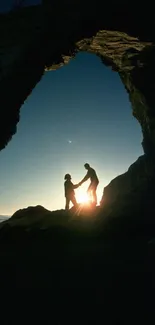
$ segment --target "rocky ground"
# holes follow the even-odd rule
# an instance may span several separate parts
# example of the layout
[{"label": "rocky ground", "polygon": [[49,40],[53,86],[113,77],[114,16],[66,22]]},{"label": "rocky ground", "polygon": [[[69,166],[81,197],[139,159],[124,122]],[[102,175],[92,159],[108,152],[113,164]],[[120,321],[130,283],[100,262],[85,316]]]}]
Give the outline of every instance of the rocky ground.
[{"label": "rocky ground", "polygon": [[[153,236],[155,232],[154,223],[147,223],[144,215],[140,219],[135,214],[125,218],[110,216],[106,216],[104,210],[98,207],[93,210],[83,207],[78,216],[73,209],[67,213],[63,210],[51,212],[40,206],[36,206],[17,211],[10,219],[0,225],[0,262],[1,294],[8,292],[11,298],[16,292],[18,299],[12,301],[12,305],[17,304],[18,310],[24,312],[24,320],[32,314],[36,323],[43,321],[47,323],[52,319],[52,324],[99,324],[105,322],[105,324],[139,324],[143,321],[149,323],[149,317],[153,317],[152,294],[155,267],[154,258],[154,243]],[[22,302],[28,293],[26,305]],[[4,319],[11,317],[8,312]]]}]

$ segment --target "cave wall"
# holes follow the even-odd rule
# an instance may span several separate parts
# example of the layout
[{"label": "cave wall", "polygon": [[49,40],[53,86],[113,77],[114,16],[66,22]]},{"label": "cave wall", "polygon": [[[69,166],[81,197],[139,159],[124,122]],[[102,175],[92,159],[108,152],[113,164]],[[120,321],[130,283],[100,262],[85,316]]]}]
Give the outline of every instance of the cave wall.
[{"label": "cave wall", "polygon": [[[20,9],[6,14],[0,15],[0,105],[1,109],[0,130],[0,149],[3,149],[8,143],[16,131],[20,116],[20,110],[23,103],[30,94],[37,83],[39,82],[45,71],[52,70],[59,68],[65,64],[80,51],[87,51],[100,57],[103,63],[118,73],[128,93],[132,108],[132,113],[139,122],[141,126],[143,135],[143,141],[142,143],[145,155],[140,164],[136,162],[134,169],[138,176],[139,170],[143,171],[148,182],[150,178],[147,175],[144,161],[149,166],[147,157],[154,161],[155,151],[155,115],[154,102],[155,84],[154,80],[155,70],[155,41],[153,7],[148,1],[147,4],[139,6],[132,5],[131,1],[124,2],[119,0],[117,3],[107,3],[103,9],[103,3],[97,0],[95,2],[81,1],[59,0],[55,1],[49,0],[43,0],[42,5]],[[127,192],[136,187],[137,189],[136,177],[131,175],[130,170],[122,177],[117,178],[105,188],[104,198],[108,201],[109,196],[115,201],[119,195],[123,195],[124,191],[121,186],[122,178]],[[151,166],[151,177],[153,177],[154,171]],[[130,183],[130,175],[133,179]]]},{"label": "cave wall", "polygon": [[[131,8],[131,1],[124,4],[121,0],[114,4],[106,4],[105,11],[99,1],[89,3],[86,1],[75,1],[74,3],[69,0],[65,1],[61,0],[57,1],[43,0],[42,5],[20,9],[15,12],[11,12],[4,15],[0,15],[0,103],[1,111],[0,134],[0,149],[4,148],[15,133],[20,114],[20,108],[35,86],[40,80],[45,70],[56,69],[69,62],[70,58],[74,56],[78,51],[87,51],[95,54],[100,57],[104,64],[111,66],[113,70],[118,72],[129,94],[134,116],[137,118],[141,125],[144,138],[143,143],[144,152],[153,152],[155,144],[154,126],[154,83],[153,79],[155,66],[154,59],[154,35],[151,29],[154,25],[151,8],[141,5],[141,14],[138,16],[139,8]],[[149,12],[149,18],[144,28],[144,18]]]}]

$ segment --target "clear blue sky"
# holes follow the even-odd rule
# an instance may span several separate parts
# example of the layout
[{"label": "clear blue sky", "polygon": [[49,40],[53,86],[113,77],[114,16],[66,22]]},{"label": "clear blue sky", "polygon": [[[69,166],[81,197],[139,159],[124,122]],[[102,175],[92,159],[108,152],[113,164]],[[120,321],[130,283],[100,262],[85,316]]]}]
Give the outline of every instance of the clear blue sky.
[{"label": "clear blue sky", "polygon": [[[126,171],[130,164],[134,162],[143,152],[141,146],[142,136],[140,127],[137,121],[133,116],[127,93],[118,75],[102,64],[99,58],[94,55],[80,52],[69,64],[55,71],[47,72],[24,104],[21,110],[21,117],[17,133],[9,144],[6,149],[0,152],[0,214],[10,215],[18,209],[33,205],[40,204],[49,209],[60,209],[64,207],[64,197],[63,186],[65,173],[71,173],[74,183],[79,182],[85,175],[84,163],[88,162],[95,168],[100,179],[98,194],[99,200],[105,186],[116,176]],[[79,189],[86,190],[89,182]]]},{"label": "clear blue sky", "polygon": [[[42,205],[50,210],[64,208],[64,191],[63,186],[65,173],[71,173],[73,182],[77,184],[84,176],[86,171],[83,166],[86,161],[96,169],[100,181],[98,192],[99,202],[103,189],[114,177],[126,171],[130,164],[134,162],[143,152],[141,145],[142,135],[140,127],[137,121],[133,116],[127,93],[117,73],[112,72],[110,68],[105,67],[95,55],[80,52],[69,64],[56,71],[47,72],[34,90],[21,109],[21,116],[17,133],[9,144],[6,149],[0,152],[0,215],[11,215],[17,210],[32,205]],[[5,10],[10,8],[12,0],[0,3],[0,9]],[[85,192],[89,182],[76,191],[78,197],[81,191]],[[28,5],[31,1],[26,0]],[[40,1],[34,0],[33,3]]]}]

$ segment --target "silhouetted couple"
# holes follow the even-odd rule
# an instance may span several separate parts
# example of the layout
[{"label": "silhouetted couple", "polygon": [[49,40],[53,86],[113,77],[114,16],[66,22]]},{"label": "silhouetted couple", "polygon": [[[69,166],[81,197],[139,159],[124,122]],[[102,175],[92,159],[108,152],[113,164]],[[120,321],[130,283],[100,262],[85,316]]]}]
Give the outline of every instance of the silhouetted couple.
[{"label": "silhouetted couple", "polygon": [[78,188],[80,186],[89,179],[90,179],[90,184],[87,191],[89,198],[93,205],[96,206],[97,204],[97,197],[96,192],[99,182],[98,178],[94,169],[90,167],[90,166],[87,162],[84,166],[87,171],[87,173],[83,179],[77,184],[74,185],[71,181],[71,176],[70,174],[66,174],[65,177],[65,181],[64,185],[65,189],[66,205],[64,209],[69,210],[69,206],[70,202],[76,207],[78,207],[78,204],[76,200],[75,193],[74,189]]}]

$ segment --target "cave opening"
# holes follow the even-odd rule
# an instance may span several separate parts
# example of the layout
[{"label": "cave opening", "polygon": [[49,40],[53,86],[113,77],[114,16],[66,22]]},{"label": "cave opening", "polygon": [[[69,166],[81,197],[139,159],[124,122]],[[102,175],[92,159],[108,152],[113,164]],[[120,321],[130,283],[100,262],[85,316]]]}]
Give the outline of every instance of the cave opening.
[{"label": "cave opening", "polygon": [[[53,71],[46,72],[24,104],[21,109],[21,117],[17,129],[17,133],[7,147],[1,153],[0,169],[2,194],[0,200],[1,214],[11,215],[17,210],[32,205],[42,205],[46,208],[52,210],[64,208],[64,194],[63,189],[64,175],[69,172],[72,176],[72,182],[77,183],[85,176],[84,163],[89,162],[96,170],[100,180],[98,191],[98,202],[100,202],[104,187],[115,177],[125,172],[128,168],[143,152],[141,144],[142,138],[141,130],[137,120],[132,115],[132,110],[127,93],[117,73],[106,67],[96,55],[80,51],[67,65]],[[88,182],[83,187],[83,192],[87,190]]]}]

